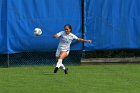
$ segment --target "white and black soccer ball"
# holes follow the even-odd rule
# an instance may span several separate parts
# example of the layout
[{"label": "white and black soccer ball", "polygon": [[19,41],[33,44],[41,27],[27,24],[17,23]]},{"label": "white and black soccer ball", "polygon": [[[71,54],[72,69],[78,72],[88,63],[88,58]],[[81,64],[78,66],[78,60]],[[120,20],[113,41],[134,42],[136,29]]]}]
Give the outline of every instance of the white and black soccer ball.
[{"label": "white and black soccer ball", "polygon": [[36,28],[34,29],[34,33],[36,36],[40,36],[42,34],[42,30],[40,28]]}]

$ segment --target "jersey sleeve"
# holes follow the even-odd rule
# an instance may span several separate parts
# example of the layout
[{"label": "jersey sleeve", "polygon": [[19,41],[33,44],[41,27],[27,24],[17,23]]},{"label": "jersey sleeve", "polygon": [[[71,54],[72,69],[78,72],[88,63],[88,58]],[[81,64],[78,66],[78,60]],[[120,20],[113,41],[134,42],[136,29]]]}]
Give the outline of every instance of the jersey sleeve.
[{"label": "jersey sleeve", "polygon": [[58,35],[59,37],[65,32],[63,31],[59,32],[55,35]]},{"label": "jersey sleeve", "polygon": [[73,39],[77,40],[79,38],[77,36],[73,34]]}]

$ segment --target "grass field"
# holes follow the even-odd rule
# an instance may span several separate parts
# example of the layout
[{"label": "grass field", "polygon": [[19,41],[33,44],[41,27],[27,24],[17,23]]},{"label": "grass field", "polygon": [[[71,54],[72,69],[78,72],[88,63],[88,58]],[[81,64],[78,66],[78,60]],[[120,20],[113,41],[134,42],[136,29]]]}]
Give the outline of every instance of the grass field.
[{"label": "grass field", "polygon": [[0,68],[0,93],[139,93],[140,91],[140,64],[116,64],[114,65],[108,64],[104,65],[95,65],[75,66],[68,66],[69,70],[69,74],[65,75],[63,71],[61,70],[56,74],[52,74],[54,67],[52,66],[38,66],[16,67],[4,68]]}]

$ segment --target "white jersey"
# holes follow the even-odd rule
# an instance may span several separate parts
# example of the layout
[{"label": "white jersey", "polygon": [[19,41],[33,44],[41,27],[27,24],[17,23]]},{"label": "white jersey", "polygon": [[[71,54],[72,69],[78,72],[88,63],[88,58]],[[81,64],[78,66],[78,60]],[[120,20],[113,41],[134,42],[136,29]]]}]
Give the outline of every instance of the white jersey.
[{"label": "white jersey", "polygon": [[73,39],[77,39],[79,38],[75,35],[71,33],[70,34],[66,34],[65,31],[62,31],[56,34],[59,36],[60,41],[58,47],[59,49],[64,50],[69,50],[70,49],[70,45]]}]

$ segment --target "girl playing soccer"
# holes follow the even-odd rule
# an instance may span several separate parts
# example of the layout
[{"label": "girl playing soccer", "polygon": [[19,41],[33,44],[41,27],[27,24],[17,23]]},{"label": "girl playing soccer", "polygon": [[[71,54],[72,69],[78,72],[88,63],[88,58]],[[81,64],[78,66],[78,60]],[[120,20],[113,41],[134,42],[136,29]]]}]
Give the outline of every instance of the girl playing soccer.
[{"label": "girl playing soccer", "polygon": [[64,28],[65,31],[62,31],[58,33],[53,36],[55,38],[59,38],[60,40],[56,53],[56,58],[57,62],[56,66],[54,70],[54,73],[56,73],[60,67],[64,70],[65,74],[68,74],[68,68],[65,68],[64,64],[62,64],[63,59],[67,57],[69,55],[70,49],[70,45],[73,39],[77,40],[81,42],[87,42],[91,43],[93,41],[89,40],[85,40],[81,38],[79,38],[75,35],[71,33],[72,29],[71,25],[67,24],[69,25],[65,25]]}]

